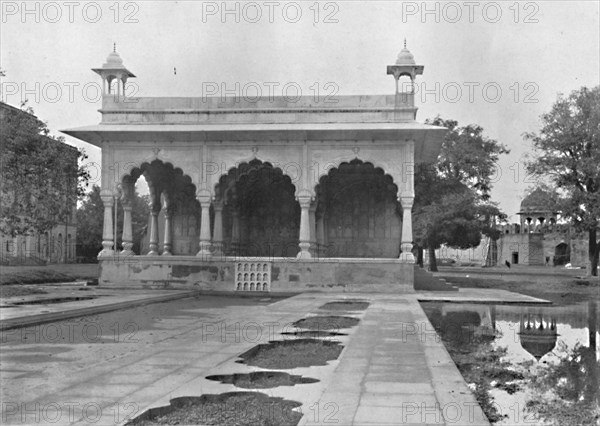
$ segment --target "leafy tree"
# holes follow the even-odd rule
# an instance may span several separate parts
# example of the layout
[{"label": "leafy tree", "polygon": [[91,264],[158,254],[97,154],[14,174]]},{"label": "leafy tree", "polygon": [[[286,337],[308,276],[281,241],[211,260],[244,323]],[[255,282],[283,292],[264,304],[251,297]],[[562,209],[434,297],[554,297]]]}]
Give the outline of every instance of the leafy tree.
[{"label": "leafy tree", "polygon": [[[100,196],[100,187],[94,185],[77,211],[77,250],[78,254],[88,260],[95,260],[102,247],[104,205]],[[134,253],[140,253],[140,245],[147,225],[150,212],[150,199],[148,195],[141,196],[135,192],[132,202],[132,211],[133,249]],[[122,204],[119,201],[117,211],[117,243],[119,247],[122,242],[123,216]]]},{"label": "leafy tree", "polygon": [[597,276],[600,250],[598,230],[600,223],[600,86],[591,89],[584,87],[574,91],[567,97],[560,95],[549,112],[541,116],[541,129],[539,133],[525,133],[525,139],[532,142],[537,155],[527,163],[528,171],[534,175],[546,177],[566,195],[559,200],[561,215],[571,220],[576,229],[588,233],[589,271],[591,275]]},{"label": "leafy tree", "polygon": [[2,103],[0,111],[0,150],[1,154],[0,165],[2,176],[0,187],[0,232],[12,236],[46,232],[58,224],[69,221],[72,216],[77,199],[87,184],[88,174],[83,166],[78,166],[78,161],[87,158],[83,152],[64,144],[64,137],[56,138],[50,135],[47,125],[34,116],[31,108],[20,110]]},{"label": "leafy tree", "polygon": [[483,135],[483,128],[476,125],[468,125],[460,128],[455,120],[443,120],[439,116],[426,123],[449,128],[442,145],[441,151],[435,164],[420,164],[415,171],[415,239],[418,251],[418,261],[422,265],[422,248],[428,248],[430,270],[437,271],[435,252],[442,244],[461,249],[476,247],[480,242],[482,233],[495,240],[499,237],[494,225],[496,217],[503,217],[496,204],[489,201],[492,179],[499,156],[509,152],[505,146]]}]

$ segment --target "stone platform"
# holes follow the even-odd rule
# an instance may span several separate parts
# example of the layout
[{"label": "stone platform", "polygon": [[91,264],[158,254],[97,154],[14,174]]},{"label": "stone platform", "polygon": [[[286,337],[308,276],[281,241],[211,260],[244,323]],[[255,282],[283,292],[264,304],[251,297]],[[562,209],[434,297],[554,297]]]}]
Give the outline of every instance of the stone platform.
[{"label": "stone platform", "polygon": [[[212,291],[244,291],[244,286],[238,286],[240,276],[236,276],[236,266],[243,264],[263,263],[268,265],[270,278],[268,290],[275,292],[328,291],[343,292],[414,293],[414,265],[395,259],[335,258],[318,258],[306,259],[284,258],[224,257],[213,258],[208,260],[189,256],[131,256],[100,259],[100,277],[99,282],[100,286],[137,287],[163,289],[192,289]],[[252,286],[248,291],[258,291],[256,286]],[[248,275],[255,271],[248,270]]]}]

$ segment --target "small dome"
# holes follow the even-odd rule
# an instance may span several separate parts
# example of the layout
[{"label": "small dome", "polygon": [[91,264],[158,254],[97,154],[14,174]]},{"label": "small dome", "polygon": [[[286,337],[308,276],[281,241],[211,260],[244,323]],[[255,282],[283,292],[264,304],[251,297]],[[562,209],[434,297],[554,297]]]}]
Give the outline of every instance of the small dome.
[{"label": "small dome", "polygon": [[554,203],[553,197],[550,193],[539,188],[537,188],[530,194],[523,199],[521,203],[520,208],[521,212],[526,213],[530,212],[533,213],[538,213],[545,212],[552,213],[554,209],[553,207]]},{"label": "small dome", "polygon": [[416,63],[413,55],[405,46],[400,52],[398,56],[396,61],[396,65],[416,65]]},{"label": "small dome", "polygon": [[106,62],[103,66],[105,68],[124,68],[123,61],[120,56],[115,50],[108,55]]}]

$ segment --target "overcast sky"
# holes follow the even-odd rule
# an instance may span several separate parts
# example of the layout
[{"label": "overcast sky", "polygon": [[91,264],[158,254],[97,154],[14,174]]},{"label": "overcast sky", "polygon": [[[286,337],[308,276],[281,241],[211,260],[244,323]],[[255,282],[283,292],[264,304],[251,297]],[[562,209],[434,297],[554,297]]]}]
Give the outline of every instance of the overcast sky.
[{"label": "overcast sky", "polygon": [[[539,130],[539,116],[550,108],[558,93],[600,84],[599,1],[485,2],[402,2],[398,1],[272,2],[230,3],[189,1],[87,2],[38,2],[2,1],[0,66],[7,74],[2,80],[2,100],[17,107],[23,97],[56,136],[63,129],[98,123],[100,103],[95,90],[101,79],[89,69],[102,66],[115,41],[126,66],[138,77],[132,90],[136,96],[201,96],[207,93],[207,83],[225,84],[235,90],[235,82],[260,88],[268,96],[268,82],[279,82],[273,93],[280,96],[285,82],[301,88],[303,95],[325,94],[393,94],[394,79],[386,74],[386,65],[394,62],[405,38],[417,62],[425,66],[424,75],[418,79],[418,122],[439,115],[457,120],[461,124],[476,123],[483,127],[487,135],[509,146],[512,153],[501,160],[492,197],[514,220],[526,188],[532,184],[524,174],[523,157],[532,147],[522,139],[522,132]],[[85,149],[92,162],[100,163],[100,149],[67,136],[66,142]]]}]

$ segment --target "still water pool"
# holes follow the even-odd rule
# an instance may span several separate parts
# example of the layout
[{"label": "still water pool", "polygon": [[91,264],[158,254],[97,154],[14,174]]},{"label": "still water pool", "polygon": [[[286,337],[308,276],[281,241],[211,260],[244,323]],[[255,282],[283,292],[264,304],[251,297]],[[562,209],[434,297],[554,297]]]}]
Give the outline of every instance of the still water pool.
[{"label": "still water pool", "polygon": [[503,305],[440,303],[428,302],[422,304],[424,310],[491,422],[501,425],[555,424],[560,425],[600,425],[600,385],[599,304],[596,300],[587,303],[568,306]]}]

